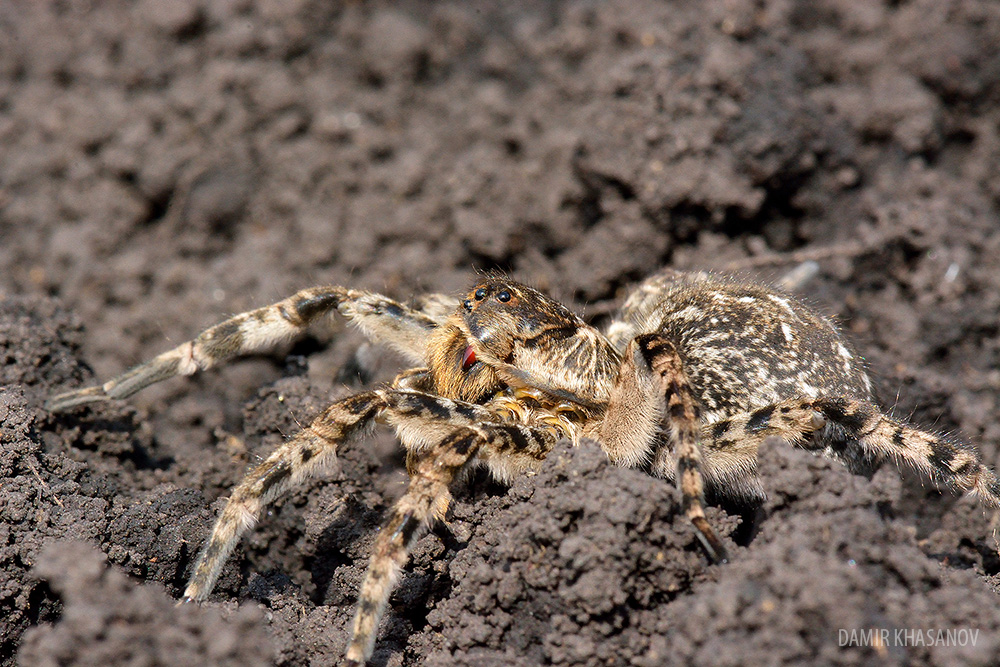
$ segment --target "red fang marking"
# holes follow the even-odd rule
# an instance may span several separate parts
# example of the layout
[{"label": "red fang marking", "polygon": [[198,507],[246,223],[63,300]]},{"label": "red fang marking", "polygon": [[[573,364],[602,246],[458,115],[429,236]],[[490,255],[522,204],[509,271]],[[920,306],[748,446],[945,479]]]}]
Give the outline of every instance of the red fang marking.
[{"label": "red fang marking", "polygon": [[475,352],[470,344],[466,349],[463,356],[462,361],[462,370],[467,371],[477,362],[477,358]]}]

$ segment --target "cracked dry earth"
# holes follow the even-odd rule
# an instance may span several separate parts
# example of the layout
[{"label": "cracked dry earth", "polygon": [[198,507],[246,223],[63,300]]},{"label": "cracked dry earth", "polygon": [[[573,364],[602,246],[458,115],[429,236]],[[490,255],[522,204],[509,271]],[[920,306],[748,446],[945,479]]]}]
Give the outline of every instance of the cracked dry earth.
[{"label": "cracked dry earth", "polygon": [[[1000,171],[1000,6],[987,0],[696,2],[331,3],[318,0],[110,0],[106,2],[10,2],[0,6],[0,653],[0,665],[313,665],[339,660],[375,530],[405,484],[402,456],[389,433],[345,447],[338,471],[288,495],[240,546],[206,606],[175,606],[192,560],[225,496],[247,468],[331,400],[391,378],[401,361],[339,326],[272,354],[151,388],[129,400],[53,417],[40,408],[48,394],[105,379],[186,339],[226,316],[324,282],[373,289],[404,300],[424,291],[464,291],[478,270],[504,270],[545,290],[600,326],[635,282],[662,266],[729,271],[773,281],[808,260],[819,266],[799,295],[836,319],[868,360],[883,404],[920,425],[971,439],[994,468],[1000,464]],[[372,665],[994,664],[1000,652],[1000,577],[995,514],[890,468],[868,479],[774,441],[759,454],[767,505],[710,508],[710,519],[735,545],[728,565],[708,565],[667,484],[609,464],[593,444],[561,447],[538,474],[505,487],[476,476],[458,489],[446,523],[419,541],[380,632]],[[978,630],[976,644],[841,646],[839,630]]]}]

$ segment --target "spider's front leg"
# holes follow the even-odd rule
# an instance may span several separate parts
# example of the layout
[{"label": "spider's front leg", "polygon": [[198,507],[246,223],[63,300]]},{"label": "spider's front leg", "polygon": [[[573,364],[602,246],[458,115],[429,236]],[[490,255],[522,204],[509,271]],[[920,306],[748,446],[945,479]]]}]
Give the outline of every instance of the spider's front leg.
[{"label": "spider's front leg", "polygon": [[[365,392],[337,401],[315,418],[308,426],[282,445],[249,473],[233,491],[199,554],[183,597],[188,601],[202,601],[209,595],[224,564],[241,536],[256,523],[264,507],[285,491],[323,470],[335,458],[338,446],[362,432],[379,418],[391,422],[419,451],[427,440],[435,441],[459,428],[473,425],[491,418],[493,413],[478,405],[461,403],[403,387],[420,384],[427,372],[416,369],[399,375],[395,388]],[[441,413],[448,413],[446,424],[441,421]]]},{"label": "spider's front leg", "polygon": [[264,507],[287,489],[304,481],[321,470],[335,458],[338,445],[364,429],[387,407],[382,392],[365,392],[334,403],[313,420],[311,424],[280,446],[260,464],[248,473],[241,483],[234,489],[198,556],[183,597],[187,601],[202,601],[210,594],[222,568],[242,534],[255,525]]},{"label": "spider's front leg", "polygon": [[[667,461],[676,461],[676,481],[682,497],[682,506],[712,560],[723,563],[727,558],[726,549],[707,520],[704,511],[704,483],[701,470],[702,453],[700,443],[700,414],[678,350],[668,337],[657,334],[644,334],[633,339],[628,345],[603,419],[598,428],[598,437],[611,460],[622,466],[650,465],[653,471],[668,477],[668,471],[662,469]],[[668,427],[669,445],[658,446],[658,436],[664,421]]]},{"label": "spider's front leg", "polygon": [[178,375],[190,375],[238,356],[269,351],[279,345],[302,335],[313,324],[337,311],[355,323],[372,339],[389,344],[413,361],[423,363],[429,335],[444,319],[445,309],[455,300],[439,297],[426,301],[424,309],[411,309],[382,295],[334,286],[305,289],[277,303],[236,315],[206,330],[194,339],[133,368],[101,385],[64,393],[50,398],[45,405],[48,410],[58,412],[88,403],[125,398],[150,385]]},{"label": "spider's front leg", "polygon": [[532,467],[545,458],[559,438],[550,430],[517,425],[486,423],[455,428],[447,437],[418,455],[412,466],[410,483],[407,492],[395,505],[387,522],[377,535],[369,567],[361,588],[351,639],[346,656],[348,666],[359,667],[371,656],[379,621],[395,583],[412,547],[434,520],[443,514],[450,498],[450,485],[477,457],[495,473],[504,476],[512,470]]}]

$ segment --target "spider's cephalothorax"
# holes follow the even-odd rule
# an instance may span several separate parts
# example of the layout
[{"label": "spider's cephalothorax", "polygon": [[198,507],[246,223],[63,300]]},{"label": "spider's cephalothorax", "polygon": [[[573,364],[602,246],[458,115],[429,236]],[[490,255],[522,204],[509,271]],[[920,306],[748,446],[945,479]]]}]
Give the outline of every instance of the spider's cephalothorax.
[{"label": "spider's cephalothorax", "polygon": [[415,540],[448,506],[450,484],[470,465],[483,465],[501,481],[538,466],[561,437],[594,439],[613,462],[677,481],[685,510],[712,559],[725,560],[725,551],[701,509],[706,488],[718,496],[758,502],[763,496],[756,474],[756,448],[769,435],[836,458],[856,472],[869,472],[886,459],[911,466],[956,491],[975,493],[989,506],[1000,507],[1000,482],[971,445],[933,434],[887,416],[872,402],[870,382],[860,360],[828,321],[787,295],[756,284],[666,270],[640,284],[604,335],[540,292],[502,277],[484,278],[461,299],[433,295],[412,308],[377,294],[336,287],[311,287],[279,303],[239,315],[102,385],[55,396],[46,406],[54,412],[91,402],[124,397],[170,376],[191,374],[238,355],[267,350],[304,332],[309,325],[338,311],[375,340],[389,344],[418,365],[401,373],[389,387],[367,391],[336,401],[259,465],[235,488],[199,555],[184,595],[187,600],[204,600],[240,535],[252,526],[267,503],[335,459],[337,447],[376,420],[394,426],[406,451],[410,484],[378,536],[360,595],[347,661],[357,666],[370,657],[377,625],[395,580]]}]

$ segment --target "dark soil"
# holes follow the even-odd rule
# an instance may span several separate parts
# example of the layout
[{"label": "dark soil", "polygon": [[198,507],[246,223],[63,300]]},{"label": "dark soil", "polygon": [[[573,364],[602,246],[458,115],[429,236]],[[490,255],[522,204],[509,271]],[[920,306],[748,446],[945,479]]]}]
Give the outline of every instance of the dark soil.
[{"label": "dark soil", "polygon": [[[0,3],[0,591],[0,665],[331,664],[343,654],[354,602],[376,528],[406,482],[399,450],[387,432],[344,448],[339,472],[295,492],[271,511],[227,565],[209,605],[175,607],[189,566],[221,502],[248,466],[336,397],[391,377],[401,362],[348,329],[319,334],[275,354],[153,387],[129,400],[52,417],[40,408],[47,395],[111,377],[229,315],[323,282],[379,290],[398,298],[467,288],[478,270],[509,270],[603,325],[630,285],[660,267],[730,271],[772,280],[812,259],[820,269],[799,291],[837,319],[869,360],[883,403],[916,423],[971,439],[995,468],[1000,460],[1000,5],[990,0],[856,2],[852,0],[360,3],[317,0],[31,1]],[[761,466],[770,499],[765,508],[711,508],[711,521],[738,544],[728,565],[709,565],[665,483],[608,465],[595,444],[564,445],[541,473],[505,488],[478,476],[458,491],[447,522],[420,541],[391,604],[376,647],[374,665],[863,664],[991,664],[1000,652],[1000,561],[992,534],[997,515],[888,468],[869,480],[776,442],[763,448]],[[979,630],[975,646],[841,646],[840,630],[954,630]]]}]

